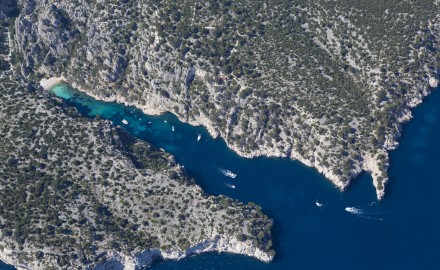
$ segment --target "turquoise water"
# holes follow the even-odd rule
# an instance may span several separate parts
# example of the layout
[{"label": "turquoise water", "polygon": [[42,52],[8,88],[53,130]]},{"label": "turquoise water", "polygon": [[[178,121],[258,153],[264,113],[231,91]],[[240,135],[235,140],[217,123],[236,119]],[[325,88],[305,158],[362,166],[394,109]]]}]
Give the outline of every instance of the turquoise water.
[{"label": "turquoise water", "polygon": [[[272,263],[263,263],[249,257],[238,255],[211,253],[195,256],[179,261],[162,261],[150,269],[265,269],[269,270],[286,269],[440,269],[438,257],[440,253],[440,210],[440,178],[437,174],[437,169],[440,165],[440,91],[435,91],[414,113],[414,119],[404,126],[404,132],[399,149],[391,153],[390,181],[384,201],[377,202],[369,174],[361,174],[344,194],[340,192],[322,176],[312,169],[290,160],[262,158],[252,159],[241,158],[227,148],[223,140],[211,138],[204,128],[190,126],[180,122],[171,114],[153,117],[145,115],[137,109],[117,104],[97,101],[64,85],[58,85],[53,91],[66,100],[67,104],[77,107],[81,113],[93,118],[97,114],[122,126],[134,135],[170,152],[204,190],[212,194],[224,194],[245,202],[252,201],[262,206],[264,212],[274,219],[273,236],[277,256]],[[238,175],[235,179],[224,176],[220,170],[229,170]],[[348,206],[359,208],[360,214],[353,214],[343,210]],[[324,205],[321,209],[315,205],[316,199]],[[122,119],[126,119],[130,124],[122,124]],[[197,135],[201,133],[201,140],[197,141]],[[234,185],[235,190],[227,186]]]}]

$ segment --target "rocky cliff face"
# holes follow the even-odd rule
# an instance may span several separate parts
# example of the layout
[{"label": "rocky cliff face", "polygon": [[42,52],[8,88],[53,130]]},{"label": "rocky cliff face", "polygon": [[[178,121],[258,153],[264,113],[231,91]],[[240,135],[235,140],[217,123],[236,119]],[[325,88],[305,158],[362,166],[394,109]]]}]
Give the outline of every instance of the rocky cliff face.
[{"label": "rocky cliff face", "polygon": [[[410,118],[410,108],[421,102],[439,77],[439,60],[437,54],[439,38],[439,5],[434,1],[429,4],[404,2],[392,5],[380,2],[373,4],[378,9],[370,9],[371,3],[360,1],[354,4],[343,1],[285,1],[269,6],[252,1],[227,2],[208,1],[203,5],[189,1],[174,3],[159,3],[155,1],[78,1],[32,0],[21,2],[23,8],[15,24],[16,58],[24,60],[16,63],[16,71],[32,78],[64,76],[69,83],[96,98],[121,102],[139,107],[149,114],[156,114],[168,111],[175,113],[182,121],[205,126],[213,136],[222,136],[233,150],[246,157],[263,156],[289,157],[316,168],[341,189],[345,188],[354,177],[364,170],[371,172],[379,200],[383,196],[387,180],[388,156],[387,151],[396,147],[401,122]],[[371,16],[377,18],[380,22],[370,21]]]}]

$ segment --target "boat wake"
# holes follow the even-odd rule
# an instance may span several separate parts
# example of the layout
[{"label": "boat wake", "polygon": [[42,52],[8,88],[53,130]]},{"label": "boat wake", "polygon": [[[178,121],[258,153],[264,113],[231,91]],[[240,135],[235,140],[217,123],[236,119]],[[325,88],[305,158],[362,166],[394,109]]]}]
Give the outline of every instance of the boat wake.
[{"label": "boat wake", "polygon": [[363,210],[355,207],[346,207],[345,210],[346,211],[356,215],[362,215],[364,213]]},{"label": "boat wake", "polygon": [[367,211],[366,210],[355,207],[346,207],[345,210],[346,211],[361,218],[372,220],[382,221],[384,219],[380,217],[378,213]]},{"label": "boat wake", "polygon": [[235,185],[227,183],[225,183],[226,186],[230,188],[234,189],[237,187]]},{"label": "boat wake", "polygon": [[220,169],[220,171],[224,176],[229,177],[233,179],[235,179],[237,176],[238,175],[229,170],[226,170]]}]

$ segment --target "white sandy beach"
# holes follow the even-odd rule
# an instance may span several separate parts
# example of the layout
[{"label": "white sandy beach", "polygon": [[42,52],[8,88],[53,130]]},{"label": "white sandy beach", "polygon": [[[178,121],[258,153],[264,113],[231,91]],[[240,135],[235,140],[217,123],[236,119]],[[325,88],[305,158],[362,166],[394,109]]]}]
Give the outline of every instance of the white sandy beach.
[{"label": "white sandy beach", "polygon": [[62,76],[60,77],[52,77],[48,79],[43,79],[40,81],[40,85],[46,90],[49,90],[58,84],[62,82],[66,81],[64,77]]}]

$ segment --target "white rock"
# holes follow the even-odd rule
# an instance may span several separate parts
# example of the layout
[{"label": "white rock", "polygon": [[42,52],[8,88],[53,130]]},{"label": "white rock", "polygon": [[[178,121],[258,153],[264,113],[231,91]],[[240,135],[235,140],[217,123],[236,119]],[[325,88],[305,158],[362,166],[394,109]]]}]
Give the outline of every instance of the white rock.
[{"label": "white rock", "polygon": [[430,78],[429,79],[429,83],[430,87],[435,88],[437,88],[439,85],[439,80],[433,77],[432,77]]},{"label": "white rock", "polygon": [[273,257],[254,246],[251,240],[241,242],[235,237],[213,234],[211,238],[206,239],[184,251],[174,250],[148,250],[137,254],[133,254],[129,256],[116,253],[110,255],[105,263],[93,268],[96,270],[105,270],[109,269],[116,270],[133,270],[142,268],[147,266],[154,262],[157,259],[166,259],[179,260],[187,257],[193,255],[208,252],[226,252],[245,255],[253,257],[265,262],[269,262],[272,261]]}]

